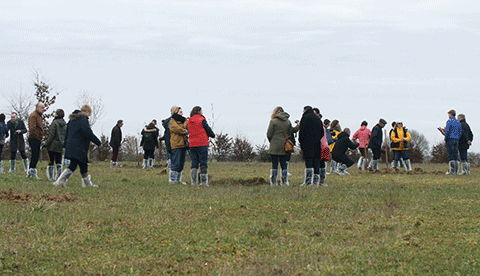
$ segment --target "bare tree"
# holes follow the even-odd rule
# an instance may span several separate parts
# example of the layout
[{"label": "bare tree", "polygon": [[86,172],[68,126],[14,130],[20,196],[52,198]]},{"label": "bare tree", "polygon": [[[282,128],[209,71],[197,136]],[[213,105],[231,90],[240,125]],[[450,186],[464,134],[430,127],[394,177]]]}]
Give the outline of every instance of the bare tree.
[{"label": "bare tree", "polygon": [[84,104],[88,104],[92,109],[92,113],[89,118],[89,122],[92,127],[97,121],[98,121],[103,118],[106,114],[105,106],[103,102],[102,95],[97,95],[99,94],[92,93],[86,90],[81,90],[83,91],[80,91],[75,103],[80,109]]},{"label": "bare tree", "polygon": [[42,102],[45,106],[45,111],[42,117],[45,120],[54,117],[54,112],[47,113],[48,109],[56,102],[56,98],[59,94],[59,92],[53,93],[54,88],[47,84],[45,80],[44,81],[45,77],[40,75],[39,71],[34,70],[34,78],[33,82],[35,89],[34,95],[38,102]]},{"label": "bare tree", "polygon": [[409,130],[410,133],[412,138],[411,137],[410,146],[410,159],[415,163],[422,163],[427,155],[429,154],[430,148],[429,143],[426,137],[422,134],[417,131],[413,130]]},{"label": "bare tree", "polygon": [[19,92],[3,93],[2,97],[7,101],[6,108],[11,110],[12,112],[16,112],[21,120],[26,120],[34,107],[36,103],[36,99],[34,98],[32,93],[24,92],[21,88]]}]

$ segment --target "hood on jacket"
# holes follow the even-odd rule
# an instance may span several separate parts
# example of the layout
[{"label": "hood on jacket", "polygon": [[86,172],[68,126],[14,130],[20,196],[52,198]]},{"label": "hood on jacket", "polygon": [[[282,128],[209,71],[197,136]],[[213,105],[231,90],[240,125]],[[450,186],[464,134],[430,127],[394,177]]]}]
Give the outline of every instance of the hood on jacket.
[{"label": "hood on jacket", "polygon": [[288,120],[290,116],[289,114],[285,112],[282,112],[278,114],[274,117],[277,118],[282,121],[284,121]]},{"label": "hood on jacket", "polygon": [[87,117],[86,113],[83,112],[79,110],[74,110],[72,114],[70,114],[69,118],[72,122],[73,121],[80,119],[84,117]]}]

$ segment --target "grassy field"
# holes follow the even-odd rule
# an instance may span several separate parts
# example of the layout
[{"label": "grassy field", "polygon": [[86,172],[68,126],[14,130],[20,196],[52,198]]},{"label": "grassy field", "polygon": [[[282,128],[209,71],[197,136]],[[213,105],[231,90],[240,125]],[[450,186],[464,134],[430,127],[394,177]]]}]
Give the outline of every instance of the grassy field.
[{"label": "grassy field", "polygon": [[[26,179],[24,171],[0,175],[0,275],[154,275],[177,274],[216,275],[480,275],[480,203],[479,168],[473,168],[470,176],[445,176],[446,165],[423,165],[413,174],[381,174],[361,173],[355,168],[350,168],[351,176],[327,176],[328,188],[297,186],[302,182],[304,167],[301,163],[291,164],[291,187],[271,187],[267,184],[251,186],[240,185],[241,180],[261,177],[268,179],[270,163],[211,163],[209,169],[212,185],[208,187],[188,186],[168,184],[168,176],[159,169],[148,171],[139,169],[135,163],[124,163],[122,168],[111,169],[108,162],[90,164],[93,183],[99,185],[99,189],[83,189],[78,171],[67,183],[68,189],[54,187],[45,177],[45,162],[39,166],[41,180]],[[190,171],[187,165],[183,176],[188,176]]]}]

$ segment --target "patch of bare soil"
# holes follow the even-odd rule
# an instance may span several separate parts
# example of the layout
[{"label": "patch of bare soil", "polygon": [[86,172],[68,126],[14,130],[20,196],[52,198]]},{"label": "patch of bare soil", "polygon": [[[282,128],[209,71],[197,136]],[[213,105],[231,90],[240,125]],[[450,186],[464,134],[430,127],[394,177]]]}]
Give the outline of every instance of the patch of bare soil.
[{"label": "patch of bare soil", "polygon": [[233,185],[250,186],[269,185],[269,181],[268,183],[264,178],[255,177],[257,178],[245,179],[223,179],[214,181],[210,181],[209,185]]},{"label": "patch of bare soil", "polygon": [[421,168],[413,168],[413,170],[409,172],[405,171],[404,169],[400,170],[396,168],[391,168],[387,169],[381,169],[375,172],[365,171],[360,172],[362,175],[362,173],[369,174],[401,174],[414,175],[418,175],[433,174],[436,175],[443,174],[445,173],[440,171],[428,172],[425,171]]},{"label": "patch of bare soil", "polygon": [[40,199],[43,199],[48,201],[52,201],[60,203],[77,201],[78,199],[73,192],[68,192],[64,194],[50,195],[52,194],[47,193],[43,195],[39,196],[27,193],[20,193],[14,192],[12,188],[7,191],[0,191],[0,201],[16,203],[22,203],[36,201]]}]

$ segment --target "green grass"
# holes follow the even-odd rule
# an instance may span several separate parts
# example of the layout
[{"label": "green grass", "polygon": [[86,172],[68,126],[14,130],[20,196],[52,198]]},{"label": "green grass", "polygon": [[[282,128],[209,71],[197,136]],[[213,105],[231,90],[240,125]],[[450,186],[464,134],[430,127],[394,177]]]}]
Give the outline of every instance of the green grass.
[{"label": "green grass", "polygon": [[[167,174],[161,174],[159,169],[151,171],[140,170],[134,162],[113,170],[105,163],[92,163],[90,169],[93,183],[99,185],[99,189],[83,189],[78,171],[68,182],[66,189],[54,187],[45,177],[46,164],[40,163],[39,171],[40,180],[26,179],[24,171],[0,175],[0,192],[5,192],[12,188],[13,192],[31,198],[25,202],[0,201],[0,275],[13,275],[147,275],[184,274],[221,275],[479,275],[480,271],[478,244],[480,240],[480,209],[479,168],[473,168],[470,176],[444,176],[447,166],[421,165],[425,173],[409,175],[359,173],[356,168],[350,168],[350,176],[327,176],[328,188],[297,186],[302,182],[304,167],[301,163],[291,164],[291,187],[220,185],[206,187],[175,185],[168,184]],[[211,163],[209,169],[210,181],[216,181],[229,178],[238,179],[261,177],[268,179],[270,164],[256,163]],[[50,200],[58,194],[76,201]],[[184,172],[184,179],[189,182],[189,163]]]}]

